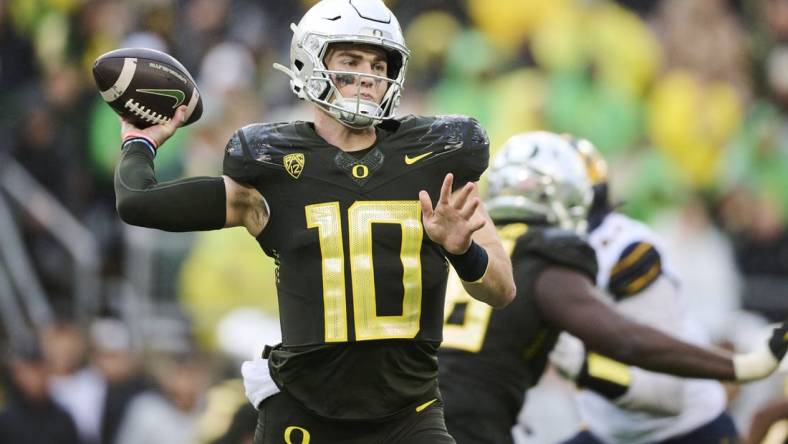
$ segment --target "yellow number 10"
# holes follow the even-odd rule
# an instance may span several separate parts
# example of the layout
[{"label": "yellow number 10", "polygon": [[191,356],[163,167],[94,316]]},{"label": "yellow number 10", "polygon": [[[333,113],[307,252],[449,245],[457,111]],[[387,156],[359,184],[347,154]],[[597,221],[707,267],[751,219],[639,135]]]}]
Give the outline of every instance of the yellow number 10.
[{"label": "yellow number 10", "polygon": [[[355,333],[357,340],[412,338],[419,332],[420,323],[422,289],[420,256],[423,232],[420,207],[418,201],[364,201],[353,204],[348,210],[348,226]],[[318,229],[322,261],[322,275],[326,342],[344,342],[348,340],[345,285],[345,251],[343,245],[340,208],[338,202],[310,205],[305,207],[307,227]],[[397,224],[401,226],[402,239],[400,257],[403,268],[403,285],[404,289],[402,315],[378,316],[374,275],[372,229],[372,223]]]}]

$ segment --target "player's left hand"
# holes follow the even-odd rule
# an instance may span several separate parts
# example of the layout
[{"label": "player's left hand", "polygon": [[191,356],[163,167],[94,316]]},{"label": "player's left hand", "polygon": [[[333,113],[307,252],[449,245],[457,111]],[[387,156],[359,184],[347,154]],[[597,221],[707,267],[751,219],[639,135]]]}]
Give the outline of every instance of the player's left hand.
[{"label": "player's left hand", "polygon": [[770,325],[757,340],[758,344],[750,351],[746,353],[738,353],[733,356],[735,379],[740,382],[746,382],[764,378],[771,374],[779,367],[784,368],[785,364],[781,366],[781,362],[788,351],[788,319],[781,323]]},{"label": "player's left hand", "polygon": [[422,209],[422,220],[425,231],[430,239],[441,246],[449,253],[458,255],[466,252],[470,247],[473,233],[482,228],[486,222],[485,217],[474,216],[481,202],[475,191],[476,187],[474,183],[470,182],[452,194],[453,175],[449,172],[444,179],[437,204],[434,209],[429,194],[423,190],[418,194]]}]

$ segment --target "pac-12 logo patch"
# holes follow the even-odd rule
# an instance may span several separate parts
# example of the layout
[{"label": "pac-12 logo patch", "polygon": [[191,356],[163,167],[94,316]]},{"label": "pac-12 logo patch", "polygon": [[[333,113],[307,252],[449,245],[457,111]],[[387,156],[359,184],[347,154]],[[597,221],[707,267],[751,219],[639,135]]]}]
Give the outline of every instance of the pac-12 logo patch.
[{"label": "pac-12 logo patch", "polygon": [[293,178],[298,179],[303,170],[305,163],[305,158],[303,153],[292,153],[294,154],[289,154],[283,157],[284,166],[286,170]]}]

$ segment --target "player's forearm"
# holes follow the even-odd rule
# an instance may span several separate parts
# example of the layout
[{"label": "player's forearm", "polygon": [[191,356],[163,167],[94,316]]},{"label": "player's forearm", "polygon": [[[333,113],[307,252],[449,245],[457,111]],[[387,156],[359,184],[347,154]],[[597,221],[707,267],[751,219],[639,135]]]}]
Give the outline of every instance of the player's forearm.
[{"label": "player's forearm", "polygon": [[621,362],[654,371],[678,376],[747,382],[764,378],[774,371],[788,348],[788,325],[782,323],[773,328],[768,342],[759,342],[751,352],[731,355],[722,351],[703,348],[687,343],[654,329],[617,316],[601,316],[597,313],[590,316],[591,324],[583,326],[575,322],[570,331],[585,342],[589,349]]},{"label": "player's forearm", "polygon": [[140,142],[131,142],[124,148],[115,175],[114,183],[117,209],[122,220],[128,224],[168,231],[185,231],[208,230],[221,228],[225,225],[226,203],[224,182],[221,177],[200,177],[184,179],[160,184],[156,181],[153,164],[153,154],[147,146]]},{"label": "player's forearm", "polygon": [[624,317],[602,301],[589,277],[567,269],[552,267],[544,270],[539,277],[536,288],[537,303],[541,314],[551,324],[570,333],[584,342],[588,351],[600,354],[629,365],[633,365],[649,370],[681,376],[729,380],[735,379],[733,362],[730,357],[718,352],[701,348],[674,338],[657,330]]},{"label": "player's forearm", "polygon": [[678,376],[704,378],[723,380],[735,380],[736,376],[733,361],[729,355],[716,351],[695,346],[676,339],[652,328],[633,323],[630,327],[621,332],[623,337],[618,341],[610,342],[595,350],[601,353],[622,362],[649,370]]}]

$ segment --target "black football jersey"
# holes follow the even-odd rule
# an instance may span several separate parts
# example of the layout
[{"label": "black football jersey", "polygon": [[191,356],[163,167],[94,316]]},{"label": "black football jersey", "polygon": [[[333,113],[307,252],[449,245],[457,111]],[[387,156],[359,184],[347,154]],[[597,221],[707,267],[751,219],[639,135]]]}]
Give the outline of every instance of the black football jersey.
[{"label": "black football jersey", "polygon": [[425,189],[436,203],[446,173],[455,174],[455,189],[478,178],[488,165],[489,145],[486,134],[475,120],[461,116],[427,117],[410,116],[378,124],[376,145],[355,156],[329,144],[317,135],[311,122],[250,125],[236,132],[226,147],[224,174],[259,190],[270,207],[270,221],[257,239],[264,252],[275,259],[283,347],[273,352],[269,362],[276,382],[310,409],[323,416],[335,418],[373,418],[395,413],[435,390],[437,373],[436,350],[441,340],[444,299],[448,265],[439,248],[423,231],[418,193]]},{"label": "black football jersey", "polygon": [[595,280],[597,268],[595,253],[586,242],[573,233],[555,228],[529,227],[523,224],[513,224],[499,228],[499,235],[511,254],[517,293],[513,302],[503,309],[498,310],[471,298],[453,276],[449,283],[446,304],[446,322],[444,326],[444,341],[439,351],[440,377],[440,389],[443,395],[447,420],[451,414],[466,417],[483,413],[482,417],[501,422],[507,432],[514,422],[523,403],[525,391],[537,383],[546,366],[547,360],[560,332],[540,318],[535,299],[535,285],[542,271],[551,266],[570,267]]}]

